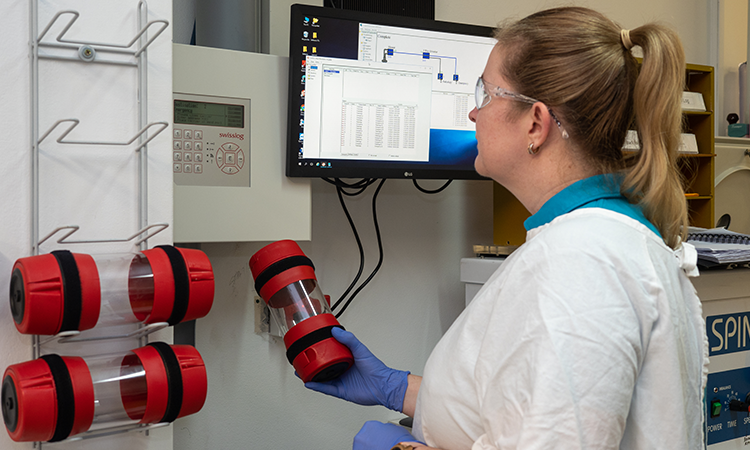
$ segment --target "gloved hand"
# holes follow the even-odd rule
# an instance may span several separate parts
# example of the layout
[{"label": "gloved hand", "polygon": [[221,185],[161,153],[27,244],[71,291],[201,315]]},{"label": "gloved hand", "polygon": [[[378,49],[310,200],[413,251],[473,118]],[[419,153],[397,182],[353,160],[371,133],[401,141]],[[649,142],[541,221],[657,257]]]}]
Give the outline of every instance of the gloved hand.
[{"label": "gloved hand", "polygon": [[381,405],[395,411],[402,412],[404,398],[408,384],[407,376],[410,372],[395,370],[388,367],[377,358],[350,332],[334,327],[331,331],[334,338],[349,348],[354,356],[354,365],[337,379],[325,382],[308,382],[304,384],[309,389],[362,405]]},{"label": "gloved hand", "polygon": [[383,423],[375,421],[368,421],[363,426],[359,432],[355,437],[353,443],[353,450],[390,450],[392,447],[401,442],[418,442],[404,427],[389,423]]}]

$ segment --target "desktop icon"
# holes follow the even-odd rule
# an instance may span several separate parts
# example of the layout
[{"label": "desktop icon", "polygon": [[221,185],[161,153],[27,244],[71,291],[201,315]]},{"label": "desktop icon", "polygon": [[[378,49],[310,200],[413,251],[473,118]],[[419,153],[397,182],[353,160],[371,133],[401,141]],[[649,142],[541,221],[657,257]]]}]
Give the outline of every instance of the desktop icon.
[{"label": "desktop icon", "polygon": [[318,18],[313,18],[312,21],[313,24],[317,24],[318,22]]}]

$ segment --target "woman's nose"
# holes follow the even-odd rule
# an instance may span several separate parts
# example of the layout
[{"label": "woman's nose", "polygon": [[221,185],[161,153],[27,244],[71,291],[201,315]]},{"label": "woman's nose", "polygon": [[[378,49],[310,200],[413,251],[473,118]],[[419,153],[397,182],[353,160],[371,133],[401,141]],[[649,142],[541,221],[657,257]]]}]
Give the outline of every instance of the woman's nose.
[{"label": "woman's nose", "polygon": [[469,114],[468,116],[471,121],[475,123],[476,123],[476,116],[478,113],[478,109],[475,107]]}]

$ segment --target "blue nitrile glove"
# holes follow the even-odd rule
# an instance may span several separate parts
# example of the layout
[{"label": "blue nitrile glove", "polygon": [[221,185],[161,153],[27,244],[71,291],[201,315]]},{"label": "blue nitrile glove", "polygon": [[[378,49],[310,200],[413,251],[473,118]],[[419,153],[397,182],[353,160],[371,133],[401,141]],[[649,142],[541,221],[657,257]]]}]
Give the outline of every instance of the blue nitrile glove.
[{"label": "blue nitrile glove", "polygon": [[353,450],[389,450],[400,442],[418,442],[404,427],[389,423],[383,423],[375,421],[367,421],[353,440]]},{"label": "blue nitrile glove", "polygon": [[407,377],[410,372],[391,369],[384,364],[377,358],[350,332],[335,327],[330,331],[335,339],[349,348],[354,356],[354,365],[337,379],[325,382],[311,382],[305,383],[306,388],[362,405],[380,405],[402,413],[404,397],[409,383]]}]

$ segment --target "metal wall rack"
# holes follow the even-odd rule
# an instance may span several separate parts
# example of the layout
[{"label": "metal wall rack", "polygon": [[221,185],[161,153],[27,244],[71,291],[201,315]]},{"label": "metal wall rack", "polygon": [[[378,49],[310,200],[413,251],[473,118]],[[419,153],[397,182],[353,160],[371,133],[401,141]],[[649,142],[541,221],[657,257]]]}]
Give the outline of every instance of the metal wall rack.
[{"label": "metal wall rack", "polygon": [[[107,43],[66,39],[66,35],[79,18],[80,13],[73,10],[58,11],[40,33],[38,19],[38,0],[29,0],[30,22],[30,50],[31,62],[30,85],[31,123],[31,255],[38,255],[42,244],[61,232],[66,232],[55,241],[59,244],[94,244],[133,241],[134,246],[143,250],[147,248],[147,240],[168,227],[166,223],[148,224],[148,189],[147,144],[170,125],[165,121],[148,123],[148,47],[170,25],[167,20],[148,20],[148,8],[145,0],[138,1],[137,10],[137,34],[127,43]],[[137,219],[140,229],[132,235],[123,239],[85,240],[72,240],[68,238],[80,229],[78,225],[68,225],[57,227],[40,240],[40,217],[39,158],[40,146],[56,129],[64,124],[68,127],[54,140],[59,144],[70,144],[90,146],[119,146],[136,153],[138,174],[137,189]],[[40,138],[39,125],[40,108],[39,93],[40,74],[39,69],[40,60],[56,60],[82,64],[108,64],[135,68],[137,74],[138,132],[126,141],[113,141],[73,140],[67,138],[80,122],[79,118],[68,118],[57,120]],[[169,325],[165,322],[137,328],[131,333],[102,337],[78,338],[79,332],[64,333],[43,339],[39,336],[33,336],[32,357],[36,359],[43,354],[43,346],[49,342],[72,343],[110,339],[132,339],[140,345],[147,343],[147,335]],[[69,442],[127,432],[150,430],[167,424],[124,426],[94,430],[77,435],[61,442]],[[55,24],[68,20],[59,34],[54,39],[47,35]],[[41,449],[43,443],[35,442],[33,447]]]},{"label": "metal wall rack", "polygon": [[[45,27],[41,33],[38,32],[38,0],[30,0],[31,99],[32,187],[31,204],[32,216],[31,245],[32,255],[39,254],[39,146],[62,123],[71,123],[68,127],[55,141],[62,144],[133,147],[138,156],[138,222],[142,229],[148,226],[148,215],[147,144],[169,126],[167,121],[148,123],[148,86],[147,47],[168,27],[168,21],[164,20],[147,21],[148,11],[146,2],[142,0],[138,3],[138,32],[132,40],[124,44],[91,42],[70,40],[64,38],[80,15],[77,11],[67,10],[58,12]],[[113,64],[137,68],[138,78],[138,86],[137,90],[139,131],[129,140],[120,142],[65,140],[69,133],[80,123],[79,119],[69,118],[59,120],[40,137],[39,132],[39,59],[71,61],[75,62]],[[71,16],[68,22],[52,43],[44,38],[52,27],[62,16]],[[156,28],[154,35],[149,38],[148,31],[152,28]],[[138,244],[144,249],[146,243],[144,239]],[[148,132],[155,127],[159,127],[152,134]],[[110,242],[118,240],[104,240],[98,242]]]}]

